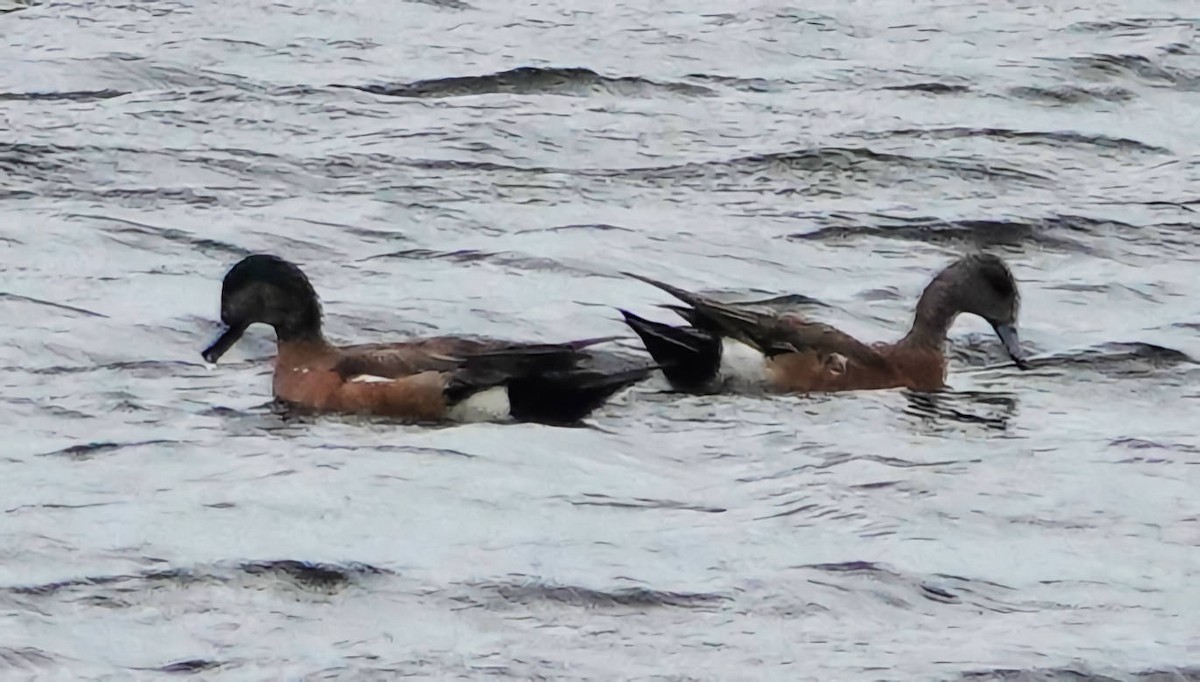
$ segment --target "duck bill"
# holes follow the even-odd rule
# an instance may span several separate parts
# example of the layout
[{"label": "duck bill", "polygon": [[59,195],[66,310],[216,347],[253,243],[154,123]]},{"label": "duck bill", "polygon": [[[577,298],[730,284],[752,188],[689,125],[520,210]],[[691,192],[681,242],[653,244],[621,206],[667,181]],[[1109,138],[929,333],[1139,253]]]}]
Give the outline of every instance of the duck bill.
[{"label": "duck bill", "polygon": [[209,363],[216,363],[242,336],[249,325],[243,324],[239,324],[227,327],[213,343],[202,352],[202,356],[205,361]]},{"label": "duck bill", "polygon": [[1024,352],[1020,345],[1020,341],[1018,331],[1016,325],[1012,323],[994,323],[993,326],[995,332],[1001,341],[1005,349],[1014,362],[1017,367],[1023,370],[1028,369],[1029,366]]}]

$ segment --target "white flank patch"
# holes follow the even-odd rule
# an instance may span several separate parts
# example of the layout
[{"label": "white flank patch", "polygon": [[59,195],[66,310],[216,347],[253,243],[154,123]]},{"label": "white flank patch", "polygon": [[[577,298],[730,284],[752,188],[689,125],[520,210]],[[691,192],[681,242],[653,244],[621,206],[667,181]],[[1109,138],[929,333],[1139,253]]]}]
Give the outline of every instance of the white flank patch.
[{"label": "white flank patch", "polygon": [[845,372],[848,366],[848,358],[842,354],[834,352],[830,355],[826,361],[826,366],[829,371],[834,374],[841,374]]},{"label": "white flank patch", "polygon": [[353,377],[348,381],[351,383],[390,383],[394,381],[393,379],[372,375],[363,374]]},{"label": "white flank patch", "polygon": [[721,360],[719,371],[721,380],[725,383],[744,388],[761,389],[767,384],[767,378],[765,366],[766,358],[761,352],[737,340],[723,337]]},{"label": "white flank patch", "polygon": [[475,393],[464,400],[450,407],[447,412],[447,418],[454,421],[467,422],[501,421],[510,418],[511,407],[506,386],[497,386]]}]

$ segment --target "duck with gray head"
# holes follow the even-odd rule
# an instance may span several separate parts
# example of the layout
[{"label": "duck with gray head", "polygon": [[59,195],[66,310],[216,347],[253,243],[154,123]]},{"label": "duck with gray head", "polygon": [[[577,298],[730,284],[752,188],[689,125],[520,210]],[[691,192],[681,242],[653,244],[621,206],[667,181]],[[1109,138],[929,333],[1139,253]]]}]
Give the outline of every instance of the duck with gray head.
[{"label": "duck with gray head", "polygon": [[552,344],[534,344],[465,337],[442,336],[391,343],[336,347],[327,341],[322,331],[322,314],[317,294],[305,274],[295,265],[277,256],[250,255],[232,267],[223,280],[220,315],[226,329],[201,355],[207,362],[216,363],[241,337],[251,324],[262,323],[275,329],[278,348],[273,378],[273,394],[282,402],[310,411],[373,414],[419,421],[529,421],[564,425],[583,419],[616,392],[647,376],[653,365],[613,372],[588,369],[589,347],[617,337],[607,337]]},{"label": "duck with gray head", "polygon": [[690,324],[682,327],[650,321],[622,309],[627,323],[639,335],[675,390],[690,392],[749,390],[789,393],[824,392],[905,387],[923,392],[944,388],[947,364],[944,348],[948,331],[958,315],[969,312],[988,321],[1017,368],[1027,368],[1017,329],[1020,296],[1014,276],[1001,258],[988,254],[972,254],[956,260],[931,280],[918,301],[911,329],[900,341],[868,345],[831,326],[807,320],[793,313],[767,313],[723,303],[643,276],[629,275],[666,291],[687,306],[668,306]]}]

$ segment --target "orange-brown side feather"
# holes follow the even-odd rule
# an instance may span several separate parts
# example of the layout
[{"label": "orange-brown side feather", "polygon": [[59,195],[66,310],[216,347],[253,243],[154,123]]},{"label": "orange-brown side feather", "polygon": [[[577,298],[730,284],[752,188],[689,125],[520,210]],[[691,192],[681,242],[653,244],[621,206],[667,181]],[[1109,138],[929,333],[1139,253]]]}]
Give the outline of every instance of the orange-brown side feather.
[{"label": "orange-brown side feather", "polygon": [[448,407],[445,395],[448,373],[427,371],[410,376],[395,379],[386,383],[344,382],[332,396],[335,403],[330,409],[343,412],[364,413],[429,421],[438,420],[444,416]]},{"label": "orange-brown side feather", "polygon": [[[273,392],[278,399],[318,411],[362,413],[426,420],[434,420],[443,416],[447,407],[444,393],[447,377],[444,372],[428,370],[397,377],[387,382],[351,381],[337,369],[345,362],[360,356],[323,344],[297,344],[281,343],[273,378]],[[400,365],[390,365],[394,371]]]},{"label": "orange-brown side feather", "polygon": [[834,354],[843,356],[852,364],[872,371],[883,371],[889,367],[889,362],[879,349],[864,343],[840,330],[827,324],[809,321],[794,313],[786,313],[776,318],[781,328],[777,333],[783,341],[790,343],[798,350],[810,349],[814,352],[826,358]]},{"label": "orange-brown side feather", "polygon": [[933,391],[944,387],[946,364],[944,356],[935,349],[880,345],[876,350],[883,363],[867,365],[845,356],[825,355],[810,351],[777,355],[768,360],[767,370],[773,386],[779,391],[800,393],[882,389],[904,387],[921,391]]}]

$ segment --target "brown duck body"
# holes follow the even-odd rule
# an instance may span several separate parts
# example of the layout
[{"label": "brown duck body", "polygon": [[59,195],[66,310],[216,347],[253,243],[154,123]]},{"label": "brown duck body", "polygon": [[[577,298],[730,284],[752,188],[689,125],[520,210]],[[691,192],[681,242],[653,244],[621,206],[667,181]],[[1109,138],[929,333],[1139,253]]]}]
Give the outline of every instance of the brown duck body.
[{"label": "brown duck body", "polygon": [[[872,390],[903,387],[920,391],[933,391],[944,387],[948,364],[942,347],[907,338],[894,343],[876,342],[867,347],[868,354],[860,352],[854,361],[837,349],[843,345],[835,343],[819,347],[775,355],[764,359],[771,390],[782,393],[830,392],[858,390]],[[844,348],[856,347],[861,343],[847,336]],[[799,324],[810,324],[797,318]]]},{"label": "brown duck body", "polygon": [[[369,414],[429,421],[441,419],[447,415],[449,406],[445,395],[449,374],[444,362],[430,361],[423,352],[430,343],[419,341],[412,344],[390,346],[380,345],[337,348],[323,341],[280,342],[273,377],[273,394],[277,399],[316,411]],[[397,357],[393,371],[385,371],[388,367],[376,367],[374,361],[382,357]],[[357,365],[361,371],[357,373],[346,369]]]},{"label": "brown duck body", "polygon": [[687,327],[676,327],[646,320],[626,311],[621,311],[676,389],[695,392],[737,390],[752,386],[764,390],[783,393],[829,392],[904,387],[925,392],[944,388],[948,366],[944,350],[947,332],[960,313],[974,313],[990,321],[1017,366],[1025,366],[1015,326],[1019,301],[1015,281],[1007,267],[998,257],[980,254],[962,258],[943,270],[926,288],[918,302],[911,330],[897,342],[867,344],[833,327],[790,313],[781,314],[761,312],[720,302],[646,277],[634,276],[667,292],[687,305],[668,306],[691,324]]}]

